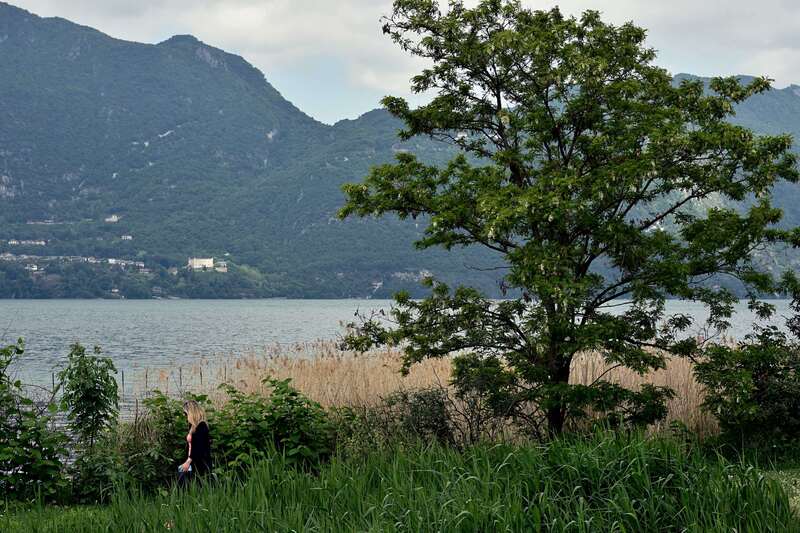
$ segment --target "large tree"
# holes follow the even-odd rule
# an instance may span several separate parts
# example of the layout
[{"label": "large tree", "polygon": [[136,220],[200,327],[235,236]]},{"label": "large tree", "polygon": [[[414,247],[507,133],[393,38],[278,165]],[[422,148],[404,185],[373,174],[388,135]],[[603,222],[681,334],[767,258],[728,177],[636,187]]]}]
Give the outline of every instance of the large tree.
[{"label": "large tree", "polygon": [[[712,327],[725,328],[737,298],[721,279],[734,279],[753,296],[775,290],[776,281],[754,264],[759,248],[797,240],[797,233],[777,228],[782,213],[770,204],[770,192],[776,181],[799,179],[789,135],[760,136],[729,121],[738,103],[771,87],[768,78],[757,78],[745,84],[735,78],[674,82],[669,72],[654,65],[655,52],[645,45],[646,31],[630,23],[617,27],[603,22],[598,12],[588,10],[580,18],[566,17],[557,9],[531,12],[516,1],[485,0],[473,9],[453,0],[444,9],[437,0],[396,0],[383,28],[400,47],[430,65],[412,79],[412,92],[431,94],[431,102],[413,110],[403,98],[385,97],[384,107],[405,122],[402,138],[425,135],[455,143],[462,151],[444,168],[431,167],[407,152],[399,154],[395,163],[375,167],[363,183],[344,186],[347,199],[340,215],[421,217],[428,225],[417,247],[483,246],[499,254],[505,266],[502,284],[514,298],[496,302],[467,287],[450,288],[431,280],[432,295],[418,302],[398,293],[390,322],[366,317],[348,337],[349,345],[360,348],[389,343],[404,345],[406,366],[427,357],[456,355],[454,380],[463,389],[481,389],[498,408],[527,414],[533,424],[532,405],[551,432],[560,432],[570,417],[590,408],[622,407],[629,419],[646,421],[662,413],[667,391],[650,387],[628,392],[603,381],[585,385],[570,384],[570,365],[578,353],[596,350],[612,365],[622,365],[643,372],[664,366],[666,354],[693,355],[698,345],[683,332],[692,325],[692,316],[665,316],[665,298],[674,297],[706,303]],[[752,299],[759,312],[768,313],[771,307]],[[626,299],[624,313],[614,306]]]}]

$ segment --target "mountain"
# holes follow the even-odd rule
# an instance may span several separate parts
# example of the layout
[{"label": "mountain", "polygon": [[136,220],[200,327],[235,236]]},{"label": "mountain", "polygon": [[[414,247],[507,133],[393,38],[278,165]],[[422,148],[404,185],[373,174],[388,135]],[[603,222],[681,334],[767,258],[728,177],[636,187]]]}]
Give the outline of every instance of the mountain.
[{"label": "mountain", "polygon": [[[445,160],[453,153],[447,146],[429,141],[397,142],[399,123],[382,110],[329,126],[309,118],[278,93],[258,70],[239,57],[207,45],[191,36],[177,36],[156,45],[126,42],[58,18],[43,18],[0,2],[0,253],[134,259],[163,266],[184,265],[188,256],[227,257],[230,263],[246,266],[269,286],[259,295],[348,296],[384,295],[401,285],[415,287],[422,271],[431,271],[451,281],[469,274],[491,288],[493,280],[463,265],[481,263],[486,254],[467,253],[455,258],[441,251],[415,252],[411,244],[419,231],[416,225],[396,221],[338,220],[334,216],[343,201],[340,184],[362,178],[372,165],[390,160],[397,150],[413,149],[429,160]],[[7,241],[47,241],[47,246],[8,245]],[[104,221],[114,214],[120,219],[115,225]]]},{"label": "mountain", "polygon": [[[736,108],[736,114],[732,121],[749,128],[758,133],[774,135],[787,133],[793,135],[796,152],[800,145],[800,85],[793,84],[781,89],[775,89],[753,96]],[[775,186],[773,203],[784,210],[784,226],[800,226],[800,186],[786,183],[779,183]],[[676,84],[685,79],[698,79],[708,85],[710,78],[681,73],[674,76]],[[739,76],[740,80],[745,83],[752,80],[752,76]]]},{"label": "mountain", "polygon": [[[0,260],[0,297],[107,296],[223,296],[382,297],[401,287],[419,291],[418,280],[429,271],[445,281],[474,284],[498,296],[496,259],[481,250],[419,251],[412,246],[423,226],[393,219],[339,221],[334,215],[343,202],[341,184],[362,179],[372,166],[391,160],[398,150],[411,150],[428,162],[445,162],[456,152],[448,145],[421,138],[399,143],[396,133],[401,124],[381,109],[329,126],[312,119],[285,99],[258,70],[241,58],[208,45],[191,36],[176,36],[156,45],[123,41],[59,18],[42,18],[0,1]],[[800,88],[794,86],[758,96],[739,107],[737,119],[758,131],[800,133]],[[168,271],[185,265],[188,257],[214,257],[230,264],[228,273]],[[783,188],[780,197],[792,223],[800,224],[796,189]]]}]

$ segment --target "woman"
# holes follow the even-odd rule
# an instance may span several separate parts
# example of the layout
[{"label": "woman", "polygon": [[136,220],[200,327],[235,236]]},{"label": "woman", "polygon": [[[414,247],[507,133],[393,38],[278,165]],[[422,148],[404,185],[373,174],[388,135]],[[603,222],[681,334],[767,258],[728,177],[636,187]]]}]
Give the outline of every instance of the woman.
[{"label": "woman", "polygon": [[212,467],[209,429],[204,410],[197,402],[192,400],[184,403],[183,409],[191,426],[186,438],[188,446],[188,454],[186,462],[179,466],[179,484],[183,485],[190,479],[196,477],[203,478],[210,472]]}]

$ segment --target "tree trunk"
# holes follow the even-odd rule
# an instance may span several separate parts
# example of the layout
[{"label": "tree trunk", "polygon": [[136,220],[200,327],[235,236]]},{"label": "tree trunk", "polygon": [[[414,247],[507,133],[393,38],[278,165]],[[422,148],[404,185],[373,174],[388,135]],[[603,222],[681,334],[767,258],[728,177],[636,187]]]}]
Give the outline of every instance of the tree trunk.
[{"label": "tree trunk", "polygon": [[548,426],[548,433],[552,436],[558,436],[563,432],[565,421],[565,413],[563,408],[560,404],[547,410],[546,415]]},{"label": "tree trunk", "polygon": [[[567,403],[565,399],[561,397],[553,397],[549,399],[552,403],[546,412],[546,417],[548,425],[548,433],[552,436],[560,435],[563,432],[566,421]],[[550,384],[565,385],[569,383],[571,360],[572,356],[566,357],[561,355],[558,345],[552,347],[552,361],[550,365],[551,376],[550,380]]]}]

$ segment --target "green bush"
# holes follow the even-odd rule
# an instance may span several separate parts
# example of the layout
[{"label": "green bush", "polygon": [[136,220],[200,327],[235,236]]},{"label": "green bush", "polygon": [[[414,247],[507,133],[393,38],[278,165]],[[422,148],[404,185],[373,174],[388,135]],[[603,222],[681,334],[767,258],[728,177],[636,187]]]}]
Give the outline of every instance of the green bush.
[{"label": "green bush", "polygon": [[110,357],[100,357],[101,349],[95,345],[93,355],[87,355],[85,347],[76,342],[71,347],[67,365],[59,374],[63,394],[62,399],[63,408],[67,410],[67,416],[70,426],[80,446],[91,449],[98,438],[116,424],[118,411],[118,387],[115,377],[116,369]]},{"label": "green bush", "polygon": [[118,456],[108,440],[112,437],[112,429],[116,427],[118,412],[118,386],[114,376],[116,370],[111,358],[100,356],[101,350],[96,346],[90,356],[82,345],[76,343],[71,346],[66,367],[59,373],[60,386],[63,392],[61,401],[62,407],[66,412],[73,439],[75,459],[68,470],[73,500],[82,503],[93,503],[105,501],[115,485],[123,480],[123,470]]},{"label": "green bush", "polygon": [[10,367],[24,352],[24,345],[21,339],[17,343],[0,348],[0,493],[5,499],[22,500],[37,498],[49,500],[60,496],[67,483],[63,475],[63,460],[66,455],[66,434],[53,428],[53,415],[58,407],[51,399],[45,407],[39,407],[25,395],[20,381],[11,379]]},{"label": "green bush", "polygon": [[410,445],[429,444],[438,444],[448,446],[458,446],[464,443],[457,438],[452,409],[453,403],[445,387],[431,387],[430,388],[398,391],[383,399],[378,405],[366,407],[347,407],[339,408],[334,411],[336,434],[336,448],[344,455],[356,455],[380,449],[387,449]]},{"label": "green bush", "polygon": [[387,397],[383,402],[389,410],[389,415],[397,421],[401,428],[401,433],[415,437],[424,442],[434,442],[445,445],[455,445],[455,436],[453,430],[453,423],[448,408],[449,400],[446,388],[431,387],[431,388],[409,391],[399,391]]},{"label": "green bush", "polygon": [[234,468],[247,465],[265,456],[269,450],[276,449],[284,454],[291,463],[307,466],[315,466],[332,454],[333,430],[324,409],[317,403],[310,400],[291,386],[289,380],[277,380],[269,378],[263,381],[272,387],[269,395],[252,394],[246,395],[229,385],[222,386],[228,395],[228,401],[216,414],[213,420],[214,428],[212,434],[214,439],[215,457],[225,465]]},{"label": "green bush", "polygon": [[68,474],[71,484],[71,500],[76,503],[87,504],[104,503],[109,501],[115,489],[126,482],[125,471],[119,453],[108,443],[102,443],[80,453],[68,470]]},{"label": "green bush", "polygon": [[714,345],[706,349],[701,360],[695,366],[697,380],[706,387],[706,399],[704,405],[719,421],[724,439],[746,445],[768,445],[772,447],[795,446],[800,433],[800,346],[789,341],[786,335],[773,326],[759,330],[746,338],[744,342],[735,347]]},{"label": "green bush", "polygon": [[[205,408],[210,429],[214,467],[219,474],[227,471],[242,472],[257,462],[279,452],[295,465],[316,467],[332,453],[332,427],[325,412],[320,405],[310,400],[291,387],[288,381],[267,380],[272,389],[269,395],[243,393],[228,385],[221,386],[228,396],[226,403],[216,411],[205,395],[188,395],[184,398],[198,401]],[[175,467],[186,459],[186,436],[189,426],[180,400],[168,397],[156,390],[152,396],[144,400],[145,415],[129,423],[121,424],[116,433],[115,449],[124,468],[124,480],[130,485],[146,492],[153,492],[167,486],[175,480]]]}]

